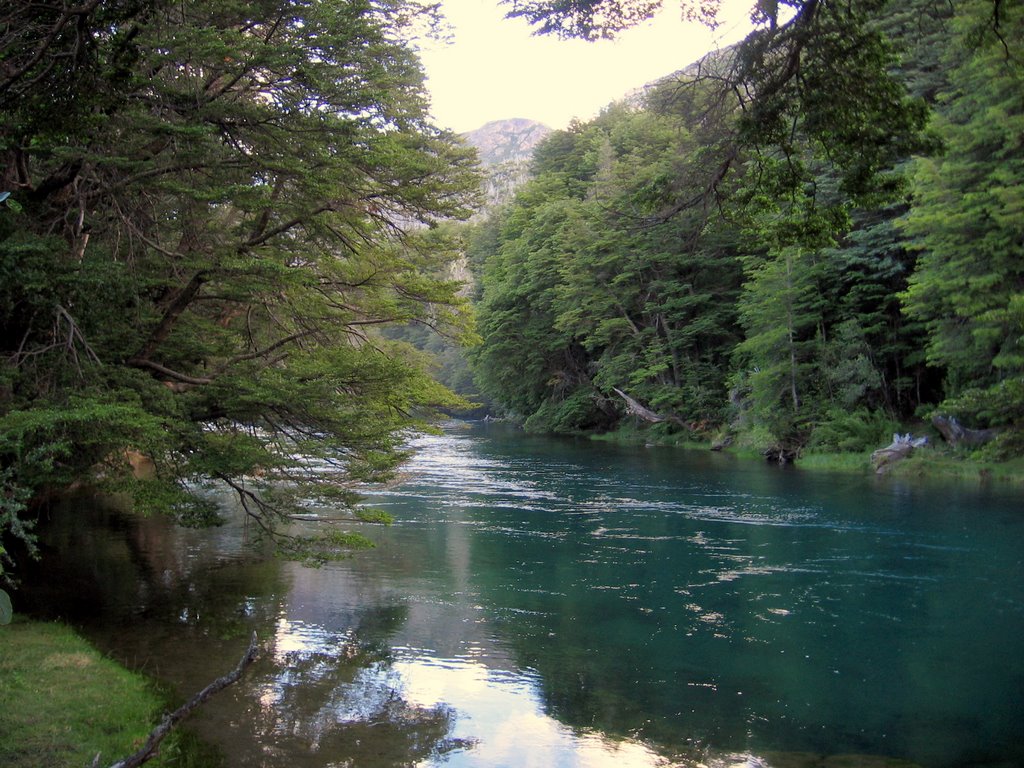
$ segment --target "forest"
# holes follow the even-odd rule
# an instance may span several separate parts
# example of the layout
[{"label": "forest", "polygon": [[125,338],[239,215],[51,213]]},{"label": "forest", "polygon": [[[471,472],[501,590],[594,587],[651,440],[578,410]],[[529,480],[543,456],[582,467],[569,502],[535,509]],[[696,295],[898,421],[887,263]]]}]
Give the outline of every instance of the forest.
[{"label": "forest", "polygon": [[460,400],[431,379],[421,354],[378,333],[384,325],[420,323],[456,338],[469,331],[465,300],[446,271],[455,248],[435,223],[469,215],[479,186],[473,151],[430,122],[420,63],[406,41],[436,24],[436,11],[401,2],[357,2],[90,0],[79,5],[14,1],[0,11],[0,349],[0,529],[5,542],[31,546],[31,507],[50,493],[85,483],[128,495],[140,511],[159,510],[191,525],[216,522],[219,508],[202,491],[210,481],[231,487],[251,521],[296,557],[317,560],[359,540],[345,533],[325,533],[318,541],[291,539],[280,527],[317,498],[354,514],[356,483],[387,478],[403,457],[404,430],[424,422],[437,406],[457,406]]},{"label": "forest", "polygon": [[[756,4],[752,35],[648,90],[644,104],[612,104],[599,118],[554,134],[535,154],[534,176],[511,204],[474,225],[461,225],[480,205],[481,179],[473,152],[459,137],[434,125],[413,41],[437,28],[439,7],[404,0],[104,1],[13,0],[0,13],[0,532],[31,553],[31,508],[50,493],[85,483],[128,495],[140,511],[161,510],[191,525],[217,521],[205,484],[230,488],[254,524],[297,558],[318,562],[361,539],[337,530],[312,540],[290,538],[286,524],[317,499],[359,517],[358,484],[393,476],[410,430],[470,403],[437,382],[430,357],[403,339],[437,333],[450,344],[479,342],[468,351],[481,395],[532,430],[568,433],[614,429],[629,418],[623,394],[660,416],[662,429],[732,439],[788,457],[810,447],[841,451],[873,447],[896,428],[940,411],[998,435],[985,449],[1001,457],[1024,452],[1024,64],[1024,7],[1003,0],[795,1]],[[561,0],[507,6],[548,34],[587,38],[612,36],[656,11],[657,3]],[[465,255],[477,279],[469,296],[451,268]],[[708,21],[715,8],[707,3],[687,11]]]},{"label": "forest", "polygon": [[[764,5],[764,26],[734,48],[716,53],[647,89],[643,99],[609,105],[599,117],[552,135],[534,154],[534,177],[510,205],[473,229],[468,252],[479,278],[478,327],[483,343],[471,353],[482,395],[537,432],[573,433],[613,430],[634,419],[624,395],[643,406],[656,431],[734,443],[788,460],[806,451],[871,451],[905,428],[926,429],[930,417],[940,413],[972,428],[993,428],[986,455],[1001,459],[1024,452],[1024,48],[1024,9],[1018,3],[916,1],[904,3],[794,3],[788,18]],[[535,17],[557,34],[597,37],[632,22],[628,4],[619,16],[586,15],[584,3]],[[540,8],[523,5],[518,12],[530,19]]]},{"label": "forest", "polygon": [[[444,34],[443,7],[425,0],[5,0],[0,4],[0,763],[98,765],[437,765],[464,752],[468,764],[774,765],[1020,765],[1019,492],[981,483],[905,493],[900,485],[796,472],[730,457],[534,438],[502,425],[435,424],[481,403],[532,431],[561,434],[628,432],[641,417],[645,439],[730,444],[781,460],[883,446],[894,432],[931,430],[936,418],[954,419],[985,439],[979,451],[992,461],[1024,456],[1024,4],[1018,0],[755,0],[753,33],[597,116],[554,133],[535,152],[531,179],[501,208],[484,212],[486,177],[465,138],[434,124],[416,41]],[[659,11],[662,0],[503,0],[541,34],[584,39],[610,38]],[[367,497],[399,523],[378,533],[382,557],[352,558],[391,517],[364,505]],[[682,12],[713,25],[717,0],[682,0]],[[187,728],[161,738],[200,705],[212,707]],[[50,618],[94,633],[87,643]],[[183,529],[227,523],[215,535]]]}]

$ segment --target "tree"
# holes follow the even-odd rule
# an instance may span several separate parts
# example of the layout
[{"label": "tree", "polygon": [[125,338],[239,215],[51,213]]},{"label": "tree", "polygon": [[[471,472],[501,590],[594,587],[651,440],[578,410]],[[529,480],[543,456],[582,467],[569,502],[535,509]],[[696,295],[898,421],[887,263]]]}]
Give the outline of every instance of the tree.
[{"label": "tree", "polygon": [[[266,0],[248,4],[130,0],[122,3],[36,4],[16,0],[7,13],[0,92],[5,109],[0,131],[3,187],[13,194],[0,216],[0,452],[5,498],[22,498],[85,476],[122,477],[131,450],[154,461],[155,479],[124,481],[142,507],[173,508],[182,519],[207,520],[214,512],[193,481],[214,478],[234,488],[246,510],[267,532],[281,535],[280,516],[315,497],[354,508],[353,483],[387,477],[400,459],[403,430],[452,396],[429,379],[417,354],[377,333],[386,324],[416,322],[461,333],[464,301],[443,270],[452,253],[431,228],[439,219],[466,217],[476,184],[472,152],[428,121],[420,65],[402,41],[408,21],[426,11],[403,1],[336,3]],[[326,551],[297,548],[294,553],[321,557]]]},{"label": "tree", "polygon": [[[482,342],[470,357],[483,392],[524,420],[573,394],[586,376],[584,356],[572,332],[556,328],[556,300],[565,248],[573,245],[565,236],[579,212],[581,201],[566,194],[562,179],[544,175],[522,187],[502,222],[497,251],[486,256],[481,277],[483,292],[478,308],[478,329]],[[584,407],[585,414],[575,414],[565,420],[546,411],[546,418],[533,420],[536,428],[567,432],[587,424],[589,409]]]},{"label": "tree", "polygon": [[696,137],[715,133],[711,121],[684,123],[678,113],[697,110],[688,98],[676,97],[663,113],[622,104],[610,106],[598,119],[552,135],[538,147],[535,157],[536,182],[523,189],[504,217],[504,228],[483,262],[483,293],[479,315],[483,344],[476,355],[477,370],[490,394],[526,418],[530,427],[558,431],[604,428],[622,419],[620,389],[671,416],[674,423],[718,422],[725,399],[726,359],[737,334],[733,299],[739,286],[739,269],[730,232],[712,226],[712,208],[689,208],[666,214],[687,196],[705,196],[705,171],[717,162],[713,148],[701,147]]},{"label": "tree", "polygon": [[[1024,127],[1024,73],[1019,42],[1024,32],[1024,14],[1018,5],[1007,4],[992,5],[977,1],[962,3],[954,23],[955,41],[948,51],[949,85],[938,94],[941,108],[935,124],[947,146],[944,156],[917,162],[914,205],[906,219],[906,228],[920,252],[917,268],[905,296],[907,313],[925,323],[930,334],[926,350],[929,364],[946,368],[946,407],[990,425],[1020,429],[1024,415],[1024,225],[1024,152],[1019,141]],[[1003,442],[1015,441],[1013,434],[1006,434]]]},{"label": "tree", "polygon": [[[922,100],[911,98],[893,73],[895,59],[890,44],[873,22],[885,8],[885,0],[857,0],[843,4],[822,0],[760,0],[754,4],[751,17],[758,28],[733,50],[709,56],[685,77],[693,83],[712,84],[722,100],[737,104],[738,118],[734,139],[737,151],[726,155],[717,177],[736,169],[738,153],[745,150],[770,185],[798,192],[814,179],[803,161],[807,145],[832,164],[840,178],[842,190],[861,203],[879,194],[890,195],[899,187],[901,176],[890,171],[896,161],[923,146],[920,133],[928,113]],[[662,0],[511,0],[509,16],[526,18],[540,33],[588,39],[611,37],[649,17],[662,8]],[[685,14],[713,23],[717,1],[680,3]]]}]

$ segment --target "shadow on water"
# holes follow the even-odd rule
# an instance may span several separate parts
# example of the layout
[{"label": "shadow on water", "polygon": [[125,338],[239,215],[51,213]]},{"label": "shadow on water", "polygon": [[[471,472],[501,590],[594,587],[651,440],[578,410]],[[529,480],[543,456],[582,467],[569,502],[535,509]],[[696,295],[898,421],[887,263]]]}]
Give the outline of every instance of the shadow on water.
[{"label": "shadow on water", "polygon": [[260,639],[261,655],[240,683],[209,702],[191,722],[193,731],[219,749],[224,765],[267,766],[341,765],[408,766],[468,745],[449,737],[453,714],[447,706],[421,707],[403,700],[390,671],[394,662],[388,638],[405,621],[407,609],[400,603],[356,607],[337,632],[286,620],[290,565],[249,544],[244,527],[236,524],[205,531],[182,530],[159,518],[141,518],[124,511],[110,499],[81,496],[56,505],[41,525],[41,560],[29,565],[17,598],[19,611],[72,624],[109,655],[170,685],[182,699],[234,667],[254,630]]},{"label": "shadow on water", "polygon": [[378,549],[315,571],[275,559],[252,544],[240,522],[205,531],[184,531],[157,519],[140,519],[90,499],[67,502],[44,526],[44,557],[20,597],[22,610],[67,619],[114,656],[166,681],[184,697],[232,667],[255,629],[266,650],[241,685],[224,692],[201,711],[193,728],[238,766],[669,766],[876,767],[912,762],[932,768],[1024,765],[1024,658],[1024,567],[1017,543],[1024,539],[1024,507],[1014,494],[777,470],[726,456],[531,438],[504,429],[451,427],[444,436],[423,438],[403,484],[373,493],[370,501],[394,514],[396,525],[376,534]]}]

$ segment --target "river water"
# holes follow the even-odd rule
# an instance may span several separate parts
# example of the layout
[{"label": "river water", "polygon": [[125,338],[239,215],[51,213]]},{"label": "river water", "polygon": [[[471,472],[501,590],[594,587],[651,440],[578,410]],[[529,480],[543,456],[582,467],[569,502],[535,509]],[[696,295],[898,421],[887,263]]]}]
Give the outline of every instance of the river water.
[{"label": "river water", "polygon": [[242,682],[205,705],[192,727],[221,750],[230,766],[567,766],[735,766],[785,768],[918,765],[925,766],[1024,766],[1024,495],[1002,488],[809,473],[708,453],[529,437],[501,425],[451,423],[440,436],[421,437],[402,483],[370,494],[369,502],[394,516],[394,526],[371,530],[378,548],[317,570],[271,558],[254,545],[239,516],[211,531],[187,531],[80,500],[54,513],[45,533],[42,589],[22,596],[36,613],[69,619],[110,654],[165,681],[185,697],[234,666],[255,629],[265,651]]}]

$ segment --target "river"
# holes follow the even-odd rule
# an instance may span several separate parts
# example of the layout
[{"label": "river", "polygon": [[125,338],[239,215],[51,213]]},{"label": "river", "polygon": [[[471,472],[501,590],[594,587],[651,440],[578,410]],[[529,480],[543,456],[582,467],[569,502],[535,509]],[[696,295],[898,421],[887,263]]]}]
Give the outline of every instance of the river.
[{"label": "river", "polygon": [[412,766],[547,767],[732,766],[787,768],[920,765],[929,768],[1024,765],[1024,495],[1005,488],[811,473],[710,453],[530,437],[502,425],[452,423],[440,435],[420,437],[401,484],[369,493],[369,502],[394,516],[392,527],[371,529],[377,548],[316,570],[279,560],[254,545],[238,514],[216,530],[190,531],[79,500],[56,510],[46,528],[41,587],[23,596],[36,614],[66,618],[112,656],[165,681],[184,697],[233,667],[255,629],[265,651],[240,684],[207,704],[192,725],[236,766]]}]

